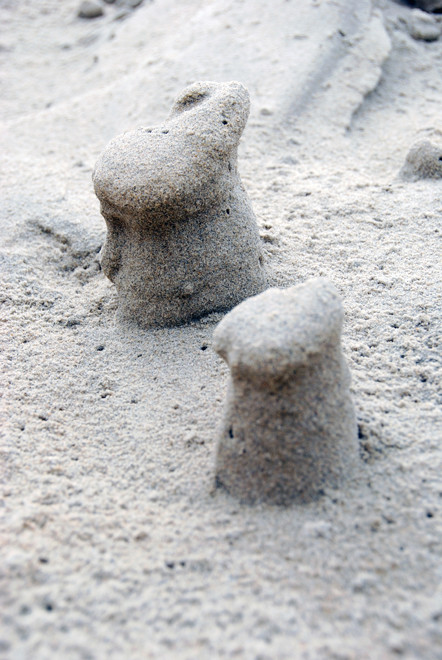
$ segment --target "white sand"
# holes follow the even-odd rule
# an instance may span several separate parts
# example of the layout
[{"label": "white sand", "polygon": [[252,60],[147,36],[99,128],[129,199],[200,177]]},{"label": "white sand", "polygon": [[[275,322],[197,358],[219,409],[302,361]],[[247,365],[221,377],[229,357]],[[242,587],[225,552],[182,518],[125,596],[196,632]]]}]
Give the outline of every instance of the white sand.
[{"label": "white sand", "polygon": [[[2,212],[2,338],[6,387],[2,412],[2,513],[0,657],[16,660],[131,658],[180,659],[243,658],[248,660],[442,658],[440,401],[437,382],[441,279],[439,238],[442,207],[442,180],[405,183],[396,177],[412,144],[421,138],[442,145],[442,38],[430,44],[410,38],[405,22],[411,10],[387,0],[347,0],[147,0],[124,20],[113,20],[119,8],[105,5],[106,17],[91,21],[76,19],[77,0],[1,0],[0,9]],[[346,310],[343,346],[353,374],[353,390],[360,431],[361,463],[347,488],[329,492],[315,504],[285,508],[241,505],[213,486],[214,451],[228,369],[210,346],[219,314],[177,329],[146,331],[115,326],[116,293],[97,266],[105,228],[91,184],[92,165],[109,139],[126,129],[163,121],[174,98],[190,81],[240,79],[250,90],[253,110],[241,144],[239,168],[257,214],[273,283],[284,287],[323,274],[339,288]]]}]

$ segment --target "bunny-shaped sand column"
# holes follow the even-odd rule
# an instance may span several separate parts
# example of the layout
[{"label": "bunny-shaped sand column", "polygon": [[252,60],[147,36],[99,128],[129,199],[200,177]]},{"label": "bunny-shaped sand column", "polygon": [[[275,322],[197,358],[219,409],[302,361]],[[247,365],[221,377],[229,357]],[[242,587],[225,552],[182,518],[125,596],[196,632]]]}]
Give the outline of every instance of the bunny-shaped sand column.
[{"label": "bunny-shaped sand column", "polygon": [[350,374],[341,351],[340,341],[343,313],[339,296],[335,288],[324,279],[318,278],[299,286],[283,290],[271,289],[240,304],[221,321],[214,333],[214,348],[228,363],[231,375],[217,452],[216,481],[233,495],[246,502],[265,501],[284,505],[292,500],[307,501],[317,496],[327,486],[336,487],[353,466],[358,454],[355,416],[349,390]]},{"label": "bunny-shaped sand column", "polygon": [[144,327],[175,325],[216,310],[227,310],[245,298],[264,290],[267,285],[260,242],[255,217],[237,171],[237,147],[249,114],[249,96],[244,86],[237,82],[225,83],[200,82],[186,89],[176,101],[166,122],[156,128],[139,128],[113,139],[98,160],[93,177],[95,189],[108,230],[101,263],[105,273],[116,285],[119,295],[119,317],[134,320]]}]

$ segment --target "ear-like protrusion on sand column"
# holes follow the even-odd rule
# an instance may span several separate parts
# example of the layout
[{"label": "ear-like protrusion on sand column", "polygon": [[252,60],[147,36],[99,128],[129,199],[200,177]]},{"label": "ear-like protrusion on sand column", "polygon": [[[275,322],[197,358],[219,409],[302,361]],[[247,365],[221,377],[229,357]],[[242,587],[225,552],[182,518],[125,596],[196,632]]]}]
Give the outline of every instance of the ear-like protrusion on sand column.
[{"label": "ear-like protrusion on sand column", "polygon": [[216,460],[216,483],[244,502],[263,501],[285,505],[293,500],[308,501],[317,497],[327,487],[337,487],[352,470],[358,455],[356,419],[349,390],[350,374],[341,350],[340,342],[343,313],[340,297],[333,285],[320,277],[302,285],[282,290],[270,289],[241,303],[226,316],[217,327],[214,334],[214,348],[230,366],[230,377]]},{"label": "ear-like protrusion on sand column", "polygon": [[225,83],[200,82],[186,89],[174,103],[170,116],[162,125],[152,128],[138,128],[112,140],[98,160],[93,176],[94,185],[108,229],[107,239],[102,253],[102,268],[119,292],[119,314],[123,319],[134,320],[144,327],[175,325],[216,310],[228,310],[245,298],[263,291],[267,285],[262,252],[255,216],[237,171],[237,147],[249,114],[249,95],[244,86],[237,82]]}]

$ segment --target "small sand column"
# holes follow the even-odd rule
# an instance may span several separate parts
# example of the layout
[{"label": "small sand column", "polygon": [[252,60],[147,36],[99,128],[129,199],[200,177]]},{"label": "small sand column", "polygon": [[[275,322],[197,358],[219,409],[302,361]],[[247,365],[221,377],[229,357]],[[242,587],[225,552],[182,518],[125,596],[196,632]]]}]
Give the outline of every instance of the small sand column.
[{"label": "small sand column", "polygon": [[98,159],[93,176],[95,190],[108,231],[101,259],[102,270],[117,287],[119,300],[118,316],[123,320],[134,321],[144,327],[176,325],[217,310],[228,310],[245,298],[263,291],[267,286],[262,249],[255,217],[237,170],[237,147],[249,114],[249,96],[245,87],[237,82],[223,83],[199,82],[184,90],[174,103],[169,117],[161,126],[137,128],[112,140]]},{"label": "small sand column", "polygon": [[357,432],[354,410],[349,390],[350,374],[341,350],[340,341],[343,313],[339,296],[335,288],[324,279],[318,278],[299,286],[283,290],[271,289],[240,304],[221,321],[214,333],[214,348],[230,366],[230,378],[216,456],[216,482],[243,502],[265,501],[270,503],[287,504],[293,500],[308,501],[320,495],[325,487],[337,487],[352,469],[358,457]]}]

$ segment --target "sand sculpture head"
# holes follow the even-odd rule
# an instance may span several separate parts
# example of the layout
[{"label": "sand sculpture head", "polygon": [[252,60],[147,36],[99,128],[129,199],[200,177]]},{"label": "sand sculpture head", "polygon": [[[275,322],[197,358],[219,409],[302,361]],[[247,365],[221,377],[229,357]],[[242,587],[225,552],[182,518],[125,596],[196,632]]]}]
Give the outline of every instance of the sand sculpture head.
[{"label": "sand sculpture head", "polygon": [[442,148],[434,145],[427,140],[416,143],[410,150],[406,158],[405,163],[401,170],[400,175],[403,179],[413,181],[421,179],[442,179]]},{"label": "sand sculpture head", "polygon": [[254,214],[237,172],[237,147],[249,114],[249,96],[244,86],[237,82],[225,83],[199,82],[186,89],[175,102],[168,118],[162,125],[152,128],[139,128],[113,139],[98,159],[93,176],[94,186],[108,230],[106,242],[102,253],[102,269],[119,290],[119,317],[135,321],[146,327],[178,324],[213,311],[229,309],[243,299],[267,288],[262,253]]},{"label": "sand sculpture head", "polygon": [[264,501],[279,504],[287,504],[293,500],[307,501],[316,497],[327,487],[337,487],[351,470],[357,458],[357,437],[355,416],[349,389],[350,375],[341,350],[340,341],[343,313],[339,296],[335,288],[324,279],[318,278],[299,286],[283,290],[271,289],[241,303],[221,321],[214,333],[214,348],[226,361],[231,369],[223,420],[218,441],[216,465],[216,482],[244,502]]}]

